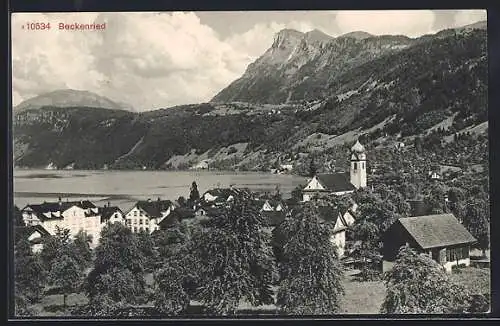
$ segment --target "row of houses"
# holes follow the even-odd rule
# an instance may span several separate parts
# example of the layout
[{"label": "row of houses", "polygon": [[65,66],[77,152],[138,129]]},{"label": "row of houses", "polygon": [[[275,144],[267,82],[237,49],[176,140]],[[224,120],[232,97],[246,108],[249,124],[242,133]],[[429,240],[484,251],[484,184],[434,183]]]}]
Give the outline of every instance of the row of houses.
[{"label": "row of houses", "polygon": [[[181,207],[169,200],[163,200],[159,198],[155,200],[144,200],[136,202],[132,208],[125,212],[117,206],[106,205],[98,206],[88,200],[78,201],[62,201],[60,197],[57,202],[44,202],[40,204],[29,204],[20,210],[26,227],[30,227],[30,240],[33,240],[33,244],[39,244],[39,240],[34,240],[44,236],[56,234],[57,229],[69,229],[71,236],[75,236],[79,231],[83,231],[92,237],[91,247],[95,247],[98,243],[103,226],[113,223],[122,223],[135,233],[144,232],[151,234],[158,230],[167,228],[180,221],[195,222],[206,218],[217,213],[218,209],[231,203],[235,196],[246,193],[262,213],[268,226],[275,226],[285,219],[287,205],[285,201],[251,195],[249,189],[223,188],[217,188],[205,192],[200,200],[191,207]],[[35,246],[38,250],[40,246]]]},{"label": "row of houses", "polygon": [[[265,221],[266,228],[271,232],[291,215],[293,202],[258,195],[246,189],[232,188],[215,188],[204,193],[198,202],[191,207],[180,207],[168,200],[154,200],[138,201],[130,210],[125,213],[115,206],[98,207],[89,201],[58,202],[29,205],[22,209],[24,223],[33,229],[33,234],[29,236],[32,241],[49,234],[55,234],[57,227],[70,229],[72,236],[82,230],[93,237],[92,246],[97,245],[102,228],[108,223],[123,223],[135,233],[143,231],[151,234],[159,230],[167,228],[176,223],[197,223],[217,214],[221,208],[229,206],[237,196],[253,202],[260,211]],[[400,247],[406,244],[429,256],[450,271],[452,266],[461,264],[470,265],[469,253],[470,247],[476,240],[452,214],[423,215],[424,210],[416,203],[410,203],[415,216],[398,219],[389,229],[383,238],[383,270],[390,269]],[[350,194],[356,190],[367,186],[366,149],[358,142],[351,148],[351,166],[349,173],[316,174],[303,189],[302,201],[306,202],[318,198],[325,194],[338,195]],[[346,254],[346,233],[356,221],[357,204],[352,201],[350,206],[342,211],[335,207],[326,205],[318,207],[322,222],[332,224],[331,242],[336,245],[338,257],[343,258]]]}]

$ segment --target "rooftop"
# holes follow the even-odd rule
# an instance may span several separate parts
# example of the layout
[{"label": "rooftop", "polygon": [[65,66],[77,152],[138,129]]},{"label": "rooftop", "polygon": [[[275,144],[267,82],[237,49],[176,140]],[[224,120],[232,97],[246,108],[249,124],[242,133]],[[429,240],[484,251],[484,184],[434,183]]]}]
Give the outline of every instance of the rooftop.
[{"label": "rooftop", "polygon": [[440,247],[444,247],[458,244],[473,243],[477,241],[461,223],[457,220],[453,214],[440,214],[436,215],[419,216],[400,218],[398,221],[408,232],[414,239],[422,249],[426,249]]}]

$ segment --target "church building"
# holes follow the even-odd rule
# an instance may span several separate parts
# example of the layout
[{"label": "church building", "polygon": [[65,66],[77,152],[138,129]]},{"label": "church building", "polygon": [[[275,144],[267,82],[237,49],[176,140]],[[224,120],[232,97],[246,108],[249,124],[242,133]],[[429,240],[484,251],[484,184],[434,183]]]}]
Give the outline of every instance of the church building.
[{"label": "church building", "polygon": [[309,201],[315,196],[321,194],[326,194],[341,195],[351,193],[357,189],[367,187],[366,156],[366,151],[364,147],[358,140],[351,149],[351,158],[350,171],[346,173],[342,172],[323,174],[317,174],[311,179],[303,190],[303,201]]}]

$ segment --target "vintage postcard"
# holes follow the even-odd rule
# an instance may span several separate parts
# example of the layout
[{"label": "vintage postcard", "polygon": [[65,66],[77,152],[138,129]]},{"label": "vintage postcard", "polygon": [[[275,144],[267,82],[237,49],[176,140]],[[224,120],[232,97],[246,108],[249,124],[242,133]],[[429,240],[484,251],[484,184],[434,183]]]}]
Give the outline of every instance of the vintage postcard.
[{"label": "vintage postcard", "polygon": [[347,11],[257,11],[13,13],[11,17],[13,184],[12,208],[14,273],[13,318],[208,318],[246,316],[261,318],[379,315],[424,314],[468,316],[491,312],[488,120],[488,43],[486,10]]}]

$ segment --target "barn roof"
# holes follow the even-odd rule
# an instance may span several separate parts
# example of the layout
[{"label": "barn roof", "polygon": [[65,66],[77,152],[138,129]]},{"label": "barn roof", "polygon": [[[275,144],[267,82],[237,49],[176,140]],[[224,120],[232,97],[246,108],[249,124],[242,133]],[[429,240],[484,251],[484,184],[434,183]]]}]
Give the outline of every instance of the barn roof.
[{"label": "barn roof", "polygon": [[477,241],[455,217],[453,214],[440,214],[436,215],[431,215],[410,217],[400,218],[398,221],[408,232],[420,246],[424,249],[449,246],[459,244],[472,243]]},{"label": "barn roof", "polygon": [[348,177],[348,173],[341,173],[319,174],[316,177],[320,183],[326,190],[334,192],[350,191],[354,191],[356,189],[351,183]]}]

